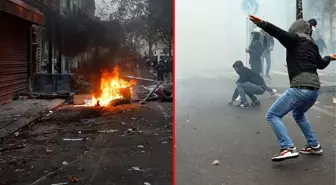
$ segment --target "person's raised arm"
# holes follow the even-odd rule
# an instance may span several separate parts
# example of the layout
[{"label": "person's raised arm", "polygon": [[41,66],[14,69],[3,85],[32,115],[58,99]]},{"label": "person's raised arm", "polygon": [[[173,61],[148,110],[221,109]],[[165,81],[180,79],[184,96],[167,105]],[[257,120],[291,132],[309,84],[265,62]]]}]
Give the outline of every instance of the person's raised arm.
[{"label": "person's raised arm", "polygon": [[258,17],[253,15],[250,15],[249,18],[252,22],[269,34],[278,40],[284,47],[289,48],[296,42],[296,36],[293,34],[291,34],[284,30],[270,23],[265,21]]},{"label": "person's raised arm", "polygon": [[320,54],[318,54],[317,59],[317,68],[321,70],[326,68],[330,63],[330,61],[335,60],[336,60],[336,56],[335,54],[331,54],[322,58]]}]

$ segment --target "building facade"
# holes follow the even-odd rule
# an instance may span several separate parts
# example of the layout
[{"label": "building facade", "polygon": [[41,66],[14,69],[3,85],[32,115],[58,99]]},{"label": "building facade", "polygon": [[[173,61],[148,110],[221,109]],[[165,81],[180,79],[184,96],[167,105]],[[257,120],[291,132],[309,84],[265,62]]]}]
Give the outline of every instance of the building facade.
[{"label": "building facade", "polygon": [[0,0],[0,22],[1,26],[0,43],[0,103],[4,103],[10,100],[22,92],[29,92],[31,89],[32,80],[34,73],[34,67],[33,63],[34,57],[34,48],[36,44],[36,38],[34,35],[34,25],[44,25],[45,21],[45,17],[39,10],[20,0]]},{"label": "building facade", "polygon": [[[77,61],[89,56],[86,52],[69,57],[65,53],[63,47],[65,28],[68,27],[62,25],[73,25],[72,29],[75,30],[81,27],[84,21],[94,18],[95,6],[94,0],[0,0],[0,22],[1,26],[0,43],[0,103],[7,102],[22,93],[32,93],[35,89],[36,76],[43,74],[49,78],[45,84],[54,84],[54,74],[65,74],[70,73],[71,61]],[[53,88],[52,92],[56,92]]]}]

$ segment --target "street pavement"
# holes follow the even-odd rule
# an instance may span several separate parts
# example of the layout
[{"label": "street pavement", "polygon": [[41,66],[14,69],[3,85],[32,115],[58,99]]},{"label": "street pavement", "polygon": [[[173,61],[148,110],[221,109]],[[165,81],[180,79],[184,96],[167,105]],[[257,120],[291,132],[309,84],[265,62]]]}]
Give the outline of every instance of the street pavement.
[{"label": "street pavement", "polygon": [[[299,158],[276,163],[271,161],[271,157],[279,151],[279,146],[275,136],[270,126],[265,119],[265,115],[268,109],[279,95],[288,87],[288,77],[284,74],[272,73],[273,80],[266,82],[279,90],[278,94],[273,98],[267,93],[259,97],[261,102],[261,108],[239,109],[227,106],[234,90],[234,84],[237,77],[230,69],[191,73],[183,72],[176,74],[176,185],[281,185],[285,184],[290,185],[316,184],[321,185],[335,185],[335,103],[330,103],[332,94],[326,93],[321,95],[320,99],[327,99],[328,104],[321,100],[307,113],[318,138],[324,149],[324,154],[320,156],[306,156],[300,154]],[[305,139],[290,114],[283,118],[292,139],[293,139],[298,149],[305,146]],[[220,161],[220,165],[211,165],[216,160]]]},{"label": "street pavement", "polygon": [[23,128],[11,137],[2,140],[0,150],[0,185],[46,185],[71,183],[81,181],[75,184],[110,185],[138,185],[149,184],[172,185],[172,117],[171,103],[150,102],[145,105],[133,104],[120,105],[116,107],[103,108],[99,107],[84,107],[69,105],[64,105],[56,110],[51,114],[35,120],[31,126]]}]

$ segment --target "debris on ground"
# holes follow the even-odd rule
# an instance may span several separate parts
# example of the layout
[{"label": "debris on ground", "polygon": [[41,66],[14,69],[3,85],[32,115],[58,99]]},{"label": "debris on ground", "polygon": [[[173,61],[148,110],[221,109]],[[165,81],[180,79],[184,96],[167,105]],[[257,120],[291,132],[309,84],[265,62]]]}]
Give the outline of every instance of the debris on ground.
[{"label": "debris on ground", "polygon": [[139,145],[136,147],[140,148],[144,148],[144,146],[143,145]]},{"label": "debris on ground", "polygon": [[119,131],[117,130],[111,129],[109,130],[105,130],[97,131],[100,133],[113,133]]},{"label": "debris on ground", "polygon": [[141,171],[142,170],[138,167],[132,167],[133,170],[137,171]]},{"label": "debris on ground", "polygon": [[19,132],[15,132],[14,134],[16,137],[19,136]]},{"label": "debris on ground", "polygon": [[69,182],[72,183],[76,183],[81,182],[81,179],[79,177],[75,176],[71,176],[69,179]]},{"label": "debris on ground", "polygon": [[212,165],[219,165],[221,163],[217,160],[213,161]]},{"label": "debris on ground", "polygon": [[3,148],[0,148],[0,152],[6,151],[9,150],[21,149],[26,147],[27,145],[28,144],[19,145],[15,145],[11,144]]},{"label": "debris on ground", "polygon": [[83,124],[91,124],[95,122],[95,120],[93,119],[82,119],[79,121]]},{"label": "debris on ground", "polygon": [[146,182],[145,181],[144,185],[152,185],[150,183]]},{"label": "debris on ground", "polygon": [[84,139],[82,138],[64,138],[63,141],[81,141]]},{"label": "debris on ground", "polygon": [[64,165],[68,165],[68,162],[64,161],[61,163]]},{"label": "debris on ground", "polygon": [[61,183],[51,184],[52,185],[68,185],[70,183],[66,182],[63,182],[65,183]]}]

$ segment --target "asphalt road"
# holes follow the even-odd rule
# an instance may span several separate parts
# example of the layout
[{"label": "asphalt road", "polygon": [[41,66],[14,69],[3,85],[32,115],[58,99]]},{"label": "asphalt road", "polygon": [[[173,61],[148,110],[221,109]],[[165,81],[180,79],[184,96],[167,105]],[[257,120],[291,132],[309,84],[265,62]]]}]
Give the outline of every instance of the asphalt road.
[{"label": "asphalt road", "polygon": [[[305,156],[301,154],[299,158],[276,163],[270,161],[271,157],[279,151],[279,146],[275,136],[270,126],[265,119],[265,115],[270,105],[274,102],[276,97],[271,99],[268,93],[260,97],[261,108],[239,109],[226,106],[231,97],[234,89],[235,76],[225,71],[213,71],[206,73],[189,74],[185,73],[176,75],[176,177],[177,185],[294,185],[314,184],[323,185],[335,185],[335,108],[332,104],[326,105],[318,103],[308,112],[308,116],[325,152],[323,156]],[[290,114],[283,119],[292,138],[298,148],[305,147],[305,138],[292,118]],[[280,78],[274,75],[273,86],[279,85],[278,89],[284,90],[288,83],[288,78]],[[219,160],[220,164],[216,166],[211,165],[214,160]],[[326,98],[328,93],[320,96]]]},{"label": "asphalt road", "polygon": [[[24,128],[12,137],[2,141],[1,145],[10,146],[18,146],[25,144],[26,146],[0,153],[0,185],[48,185],[67,182],[76,178],[82,182],[76,184],[95,185],[138,185],[149,184],[172,185],[172,134],[171,103],[151,102],[142,107],[137,103],[106,108],[96,107],[78,107],[67,105],[61,107],[50,115],[37,120],[29,128]],[[74,141],[70,139],[83,139]]]}]

